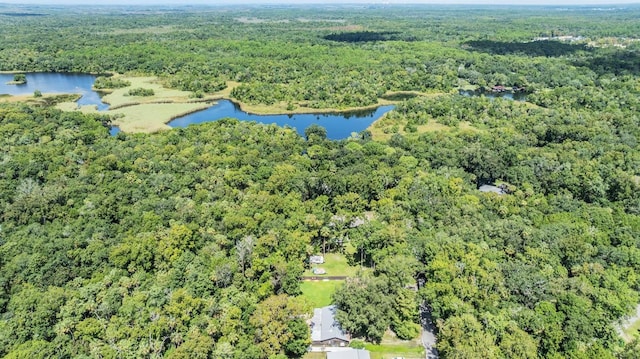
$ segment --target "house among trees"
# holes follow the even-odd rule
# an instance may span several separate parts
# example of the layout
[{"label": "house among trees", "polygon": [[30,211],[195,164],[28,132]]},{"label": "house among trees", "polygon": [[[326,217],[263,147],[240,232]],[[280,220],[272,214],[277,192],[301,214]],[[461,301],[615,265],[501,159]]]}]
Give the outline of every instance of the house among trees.
[{"label": "house among trees", "polygon": [[323,264],[324,262],[324,257],[321,255],[315,255],[309,257],[309,263],[312,264]]},{"label": "house among trees", "polygon": [[350,340],[347,334],[342,329],[339,324],[335,319],[336,307],[334,305],[321,308],[314,308],[314,315],[310,323],[312,346],[331,347],[344,347],[348,346]]},{"label": "house among trees", "polygon": [[486,193],[491,193],[489,192],[495,193],[501,195],[508,194],[507,188],[505,184],[501,184],[500,186],[497,186],[486,184],[479,186],[479,191]]}]

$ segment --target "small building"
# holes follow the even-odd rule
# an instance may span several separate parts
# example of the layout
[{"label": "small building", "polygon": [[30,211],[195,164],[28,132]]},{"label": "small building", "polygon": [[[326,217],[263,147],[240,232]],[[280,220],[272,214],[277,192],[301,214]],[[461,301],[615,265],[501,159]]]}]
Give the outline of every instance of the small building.
[{"label": "small building", "polygon": [[322,268],[316,267],[312,269],[312,273],[315,275],[322,275],[326,274],[326,270]]},{"label": "small building", "polygon": [[326,307],[314,309],[314,315],[310,323],[312,346],[331,347],[347,347],[350,341],[348,336],[342,329],[339,324],[335,319],[336,308],[334,304]]},{"label": "small building", "polygon": [[508,193],[505,185],[496,186],[487,184],[485,184],[478,187],[479,191],[486,193],[495,193],[499,195],[503,195]]},{"label": "small building", "polygon": [[309,263],[312,264],[323,264],[324,262],[324,257],[321,255],[315,255],[309,257]]},{"label": "small building", "polygon": [[370,355],[369,351],[362,349],[351,349],[349,350],[344,350],[331,352],[327,352],[327,359],[370,359]]}]

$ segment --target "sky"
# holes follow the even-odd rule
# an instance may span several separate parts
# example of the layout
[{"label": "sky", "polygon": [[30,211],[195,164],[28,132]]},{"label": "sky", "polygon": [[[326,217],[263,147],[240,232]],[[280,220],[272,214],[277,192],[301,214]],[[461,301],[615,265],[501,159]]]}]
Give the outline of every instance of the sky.
[{"label": "sky", "polygon": [[376,4],[416,4],[420,3],[429,4],[471,4],[516,5],[601,5],[624,4],[640,3],[640,0],[409,0],[185,0],[181,1],[159,0],[104,0],[96,2],[88,2],[85,0],[0,0],[0,4],[48,4],[52,5],[65,4],[94,4],[107,5],[111,4],[116,5],[126,4],[135,5],[151,5],[155,4],[172,5],[187,5],[194,4],[222,5],[245,4],[334,4],[353,3]]}]

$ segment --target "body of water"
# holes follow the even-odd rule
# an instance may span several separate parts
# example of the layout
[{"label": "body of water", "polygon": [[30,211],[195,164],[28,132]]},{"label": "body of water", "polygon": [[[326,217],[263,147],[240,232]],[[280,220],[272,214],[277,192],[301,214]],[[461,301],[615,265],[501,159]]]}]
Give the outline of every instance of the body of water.
[{"label": "body of water", "polygon": [[205,110],[193,113],[170,121],[168,125],[172,127],[184,127],[193,124],[214,121],[224,118],[234,118],[244,121],[253,121],[265,124],[275,124],[282,127],[287,126],[295,128],[300,135],[304,136],[304,130],[314,123],[327,129],[327,138],[335,140],[349,138],[353,132],[359,133],[363,131],[384,114],[393,109],[394,105],[382,106],[375,109],[347,112],[319,114],[264,115],[251,114],[241,110],[238,105],[228,100],[218,100],[217,104]]},{"label": "body of water", "polygon": [[43,93],[73,93],[80,94],[83,96],[76,102],[80,105],[96,105],[99,110],[106,110],[109,106],[101,101],[100,93],[92,90],[92,86],[96,79],[96,75],[69,73],[26,73],[27,83],[22,85],[6,85],[7,82],[13,81],[14,74],[0,74],[0,94],[21,95],[33,95],[34,91],[38,90]]},{"label": "body of water", "polygon": [[459,94],[463,96],[469,97],[484,96],[488,98],[501,98],[518,101],[526,101],[526,93],[520,92],[513,92],[509,91],[501,92],[497,92],[477,90],[459,90]]},{"label": "body of water", "polygon": [[[219,100],[216,104],[205,110],[197,112],[175,119],[167,124],[171,127],[184,127],[188,125],[214,121],[224,118],[235,118],[242,121],[253,121],[265,124],[273,124],[295,128],[300,135],[304,136],[304,130],[314,123],[327,129],[327,139],[342,139],[350,137],[353,132],[358,133],[363,131],[384,114],[393,109],[393,105],[383,106],[369,110],[320,114],[264,115],[251,114],[241,110],[239,106],[228,100]],[[43,93],[73,93],[79,94],[83,96],[76,102],[80,105],[96,105],[101,112],[110,106],[102,102],[100,94],[92,89],[96,76],[88,74],[64,73],[26,73],[27,83],[22,85],[7,85],[6,83],[13,80],[13,74],[0,74],[0,94],[21,95],[32,95],[37,89]],[[113,125],[110,129],[110,134],[115,135],[121,130]]]}]

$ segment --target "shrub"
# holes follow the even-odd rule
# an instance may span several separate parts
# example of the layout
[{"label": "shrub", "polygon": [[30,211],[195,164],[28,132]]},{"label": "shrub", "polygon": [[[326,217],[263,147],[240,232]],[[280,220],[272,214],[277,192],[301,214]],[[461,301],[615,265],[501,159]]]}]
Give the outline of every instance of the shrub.
[{"label": "shrub", "polygon": [[21,73],[19,74],[15,74],[14,77],[13,82],[19,84],[23,84],[27,83],[26,75]]},{"label": "shrub", "polygon": [[129,96],[152,96],[155,94],[153,90],[151,89],[140,88],[136,88],[128,91],[127,94]]},{"label": "shrub", "polygon": [[101,76],[96,79],[93,85],[94,89],[115,89],[122,88],[132,85],[129,81],[121,79]]}]

